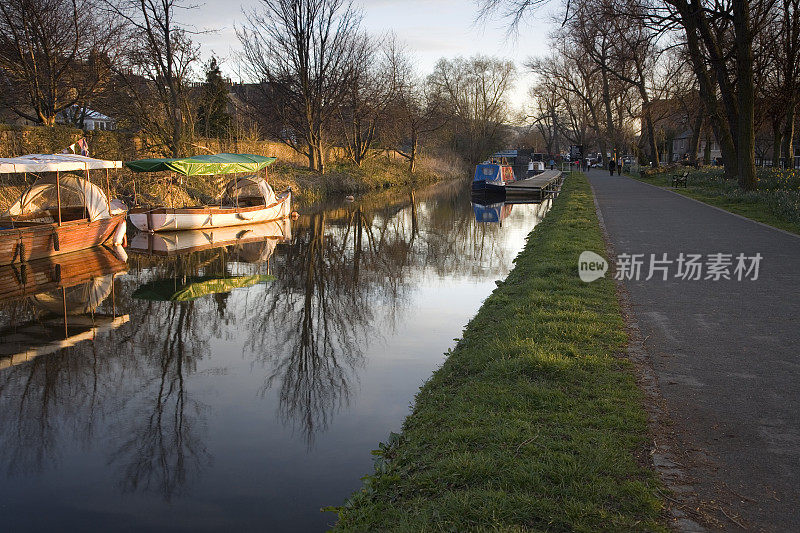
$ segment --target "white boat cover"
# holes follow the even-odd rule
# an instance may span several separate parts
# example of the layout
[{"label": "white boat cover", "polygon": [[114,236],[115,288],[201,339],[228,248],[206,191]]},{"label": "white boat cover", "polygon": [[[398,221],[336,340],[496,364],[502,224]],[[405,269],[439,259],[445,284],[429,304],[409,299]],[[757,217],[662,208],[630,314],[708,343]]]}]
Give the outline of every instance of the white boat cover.
[{"label": "white boat cover", "polygon": [[76,171],[111,168],[121,168],[123,162],[97,159],[75,154],[32,154],[10,158],[0,158],[0,173],[29,173],[65,171]]},{"label": "white boat cover", "polygon": [[[59,180],[62,191],[62,199],[66,198],[65,193],[71,193],[77,195],[80,204],[86,208],[90,221],[101,219],[110,218],[111,214],[105,193],[97,186],[84,179],[71,176],[62,176]],[[7,215],[16,216],[40,211],[45,206],[39,205],[46,194],[48,199],[54,198],[56,194],[56,177],[48,176],[35,181],[7,211]]]},{"label": "white boat cover", "polygon": [[257,195],[263,197],[266,206],[276,202],[276,196],[270,185],[261,177],[252,175],[232,179],[225,185],[225,192],[229,198],[234,200],[240,197],[256,196]]}]

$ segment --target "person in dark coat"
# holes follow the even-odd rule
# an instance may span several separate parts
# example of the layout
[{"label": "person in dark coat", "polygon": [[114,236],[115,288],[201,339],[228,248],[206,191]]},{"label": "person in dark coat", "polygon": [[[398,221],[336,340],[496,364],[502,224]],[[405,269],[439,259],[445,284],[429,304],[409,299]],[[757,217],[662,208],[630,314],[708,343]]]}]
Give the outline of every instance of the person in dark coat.
[{"label": "person in dark coat", "polygon": [[609,162],[608,166],[610,173],[611,176],[613,176],[616,169],[616,163],[614,159],[610,159]]}]

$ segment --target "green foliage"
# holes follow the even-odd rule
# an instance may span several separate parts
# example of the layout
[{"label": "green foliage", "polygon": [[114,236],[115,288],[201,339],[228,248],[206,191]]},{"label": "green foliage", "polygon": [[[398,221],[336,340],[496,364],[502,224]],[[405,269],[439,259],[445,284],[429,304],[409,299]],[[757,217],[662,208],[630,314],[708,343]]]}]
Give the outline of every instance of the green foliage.
[{"label": "green foliage", "polygon": [[227,110],[229,101],[228,96],[228,86],[223,78],[216,58],[212,57],[206,68],[206,80],[202,86],[198,110],[198,133],[205,137],[220,137],[226,134],[231,121],[231,117]]},{"label": "green foliage", "polygon": [[589,284],[581,282],[577,274],[578,255],[584,250],[605,251],[587,179],[581,174],[569,178],[551,213],[530,235],[525,249],[517,256],[515,268],[486,301],[443,365],[419,391],[413,412],[405,421],[401,436],[394,435],[378,449],[374,473],[365,477],[363,487],[339,508],[339,531],[463,531],[486,530],[519,531],[622,531],[665,530],[655,473],[637,461],[647,438],[646,416],[630,363],[621,356],[627,340],[613,281],[605,278]]}]

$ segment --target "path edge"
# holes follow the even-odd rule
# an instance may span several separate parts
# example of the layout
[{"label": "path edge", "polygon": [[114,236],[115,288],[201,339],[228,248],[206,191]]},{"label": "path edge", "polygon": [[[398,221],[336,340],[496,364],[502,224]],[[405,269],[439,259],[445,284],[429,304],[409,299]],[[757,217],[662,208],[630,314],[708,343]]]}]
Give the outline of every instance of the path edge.
[{"label": "path edge", "polygon": [[[651,466],[657,473],[663,484],[671,491],[671,495],[662,495],[665,501],[666,512],[671,521],[668,526],[682,533],[703,533],[710,531],[700,522],[707,522],[707,516],[700,512],[701,504],[695,490],[688,481],[689,477],[681,466],[676,450],[677,442],[672,436],[670,415],[660,391],[659,381],[653,369],[651,356],[646,350],[639,325],[634,313],[628,293],[621,280],[614,279],[617,298],[623,318],[628,339],[626,356],[633,363],[637,385],[644,395],[644,407],[648,417],[649,457]],[[595,189],[587,175],[592,194],[597,218],[605,245],[605,249],[609,262],[609,273],[613,276],[615,251],[606,227]]]}]

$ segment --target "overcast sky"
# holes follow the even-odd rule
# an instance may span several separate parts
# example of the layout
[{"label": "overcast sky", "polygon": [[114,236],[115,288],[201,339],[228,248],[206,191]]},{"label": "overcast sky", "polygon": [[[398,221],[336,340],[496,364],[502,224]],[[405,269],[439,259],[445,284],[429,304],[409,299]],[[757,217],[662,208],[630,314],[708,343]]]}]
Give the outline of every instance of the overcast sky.
[{"label": "overcast sky", "polygon": [[[477,7],[473,0],[356,0],[355,4],[363,10],[363,28],[376,35],[392,31],[409,46],[417,60],[420,72],[426,74],[432,70],[437,60],[442,57],[471,56],[478,53],[514,60],[520,74],[511,98],[514,107],[520,107],[525,103],[530,77],[525,75],[523,63],[528,56],[547,54],[547,35],[552,27],[544,12],[537,16],[537,22],[525,22],[516,38],[506,39],[504,23],[498,19],[476,22]],[[206,0],[204,4],[179,15],[183,21],[199,29],[215,30],[211,33],[195,36],[202,46],[201,52],[204,62],[213,54],[224,60],[224,70],[236,79],[236,53],[239,47],[234,28],[244,20],[242,10],[258,6],[259,0]]]}]

